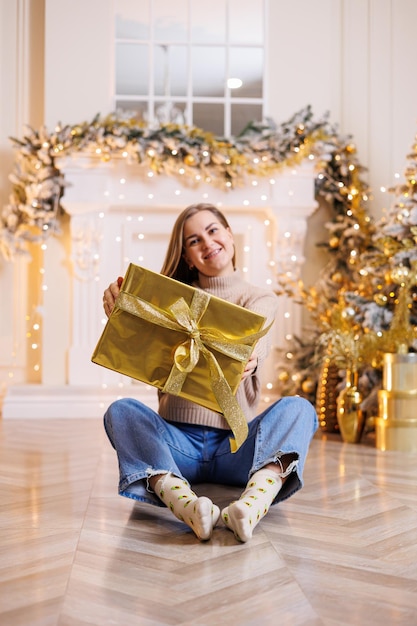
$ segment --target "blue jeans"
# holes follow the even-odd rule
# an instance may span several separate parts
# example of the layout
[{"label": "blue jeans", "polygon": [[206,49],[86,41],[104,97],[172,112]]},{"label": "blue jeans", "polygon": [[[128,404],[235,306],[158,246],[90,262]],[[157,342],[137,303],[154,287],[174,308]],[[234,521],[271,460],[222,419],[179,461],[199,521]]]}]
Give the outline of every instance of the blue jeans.
[{"label": "blue jeans", "polygon": [[231,431],[190,424],[167,422],[149,407],[134,399],[120,399],[111,404],[104,416],[105,429],[112,445],[117,452],[120,472],[119,494],[140,501],[159,506],[165,506],[149,487],[148,480],[153,475],[169,472],[186,480],[189,485],[206,482],[234,486],[245,486],[252,474],[283,455],[292,453],[299,461],[296,470],[289,475],[273,504],[291,496],[303,486],[303,469],[310,442],[318,426],[317,416],[311,403],[301,397],[283,397],[250,422],[248,438],[236,453],[231,453],[229,439]]}]

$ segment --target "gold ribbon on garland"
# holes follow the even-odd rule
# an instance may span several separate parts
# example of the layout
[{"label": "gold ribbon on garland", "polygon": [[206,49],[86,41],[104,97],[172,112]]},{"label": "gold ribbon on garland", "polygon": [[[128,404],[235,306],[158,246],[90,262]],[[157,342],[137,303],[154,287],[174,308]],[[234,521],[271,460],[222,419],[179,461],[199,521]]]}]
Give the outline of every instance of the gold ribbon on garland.
[{"label": "gold ribbon on garland", "polygon": [[200,327],[200,321],[211,298],[206,292],[198,290],[194,294],[189,307],[184,298],[180,298],[166,311],[125,291],[120,291],[115,307],[164,328],[186,333],[188,336],[186,340],[178,345],[174,354],[174,363],[162,390],[163,392],[178,395],[188,374],[193,370],[202,354],[206,360],[209,368],[210,384],[214,395],[234,437],[230,442],[232,452],[236,452],[245,440],[248,433],[247,421],[214,355],[209,348],[213,348],[227,356],[242,362],[248,359],[252,351],[252,344],[267,333],[271,325],[257,332],[238,339],[229,339],[218,329]]}]

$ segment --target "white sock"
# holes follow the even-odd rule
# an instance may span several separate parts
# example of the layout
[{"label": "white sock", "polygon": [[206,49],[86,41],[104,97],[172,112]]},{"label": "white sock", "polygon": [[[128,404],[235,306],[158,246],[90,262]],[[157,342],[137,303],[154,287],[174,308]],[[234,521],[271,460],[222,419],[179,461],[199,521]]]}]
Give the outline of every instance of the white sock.
[{"label": "white sock", "polygon": [[206,496],[199,497],[194,493],[183,479],[177,477],[170,473],[166,474],[162,474],[155,484],[155,493],[166,505],[177,518],[191,528],[200,540],[209,540],[212,534],[212,531],[218,520],[220,515],[220,509]]},{"label": "white sock", "polygon": [[253,531],[257,524],[268,512],[269,508],[282,486],[282,480],[278,472],[267,469],[262,469],[253,474],[239,500],[233,502],[227,507],[222,510],[222,519],[226,526],[234,532],[236,539],[242,542],[248,541],[252,536]]}]

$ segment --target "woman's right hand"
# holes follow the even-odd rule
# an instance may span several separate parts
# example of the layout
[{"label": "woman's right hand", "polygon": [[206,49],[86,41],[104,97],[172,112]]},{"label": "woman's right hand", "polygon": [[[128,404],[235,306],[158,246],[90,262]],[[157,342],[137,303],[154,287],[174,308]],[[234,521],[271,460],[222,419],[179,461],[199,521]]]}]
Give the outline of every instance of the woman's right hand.
[{"label": "woman's right hand", "polygon": [[109,317],[114,307],[115,302],[119,294],[120,289],[123,279],[121,276],[116,281],[112,282],[105,290],[103,296],[103,307],[106,315]]}]

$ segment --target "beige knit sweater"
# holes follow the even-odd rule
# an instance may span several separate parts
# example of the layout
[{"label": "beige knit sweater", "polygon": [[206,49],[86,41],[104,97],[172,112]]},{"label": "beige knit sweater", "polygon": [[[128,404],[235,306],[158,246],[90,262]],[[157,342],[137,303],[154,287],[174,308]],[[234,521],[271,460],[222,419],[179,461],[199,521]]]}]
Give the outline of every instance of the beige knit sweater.
[{"label": "beige knit sweater", "polygon": [[[265,317],[267,326],[271,323],[275,317],[278,303],[278,298],[274,293],[252,285],[244,280],[239,270],[236,270],[233,276],[221,277],[210,277],[200,276],[199,283],[194,285],[215,296],[244,307]],[[225,429],[230,428],[222,415],[194,403],[181,397],[159,393],[159,414],[165,419],[170,421],[196,424]],[[258,367],[254,375],[245,379],[238,388],[236,398],[249,423],[256,415],[256,410],[260,396],[260,383],[259,372],[262,364],[269,352],[271,331],[256,343],[254,352],[258,358]]]}]

